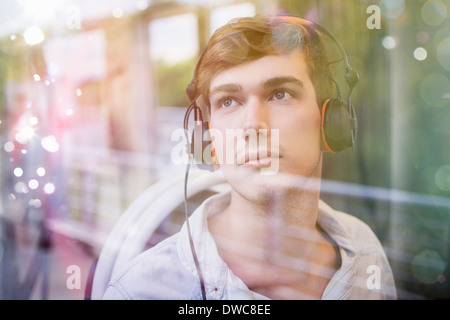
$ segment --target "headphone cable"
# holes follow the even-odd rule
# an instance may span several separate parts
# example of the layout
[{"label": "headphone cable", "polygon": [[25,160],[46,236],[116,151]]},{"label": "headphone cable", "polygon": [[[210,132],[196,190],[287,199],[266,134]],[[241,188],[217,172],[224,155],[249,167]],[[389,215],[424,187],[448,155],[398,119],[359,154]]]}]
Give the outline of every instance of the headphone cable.
[{"label": "headphone cable", "polygon": [[190,163],[188,162],[186,169],[184,188],[184,198],[185,214],[185,218],[188,234],[190,246],[195,266],[199,277],[203,300],[206,300],[206,294],[205,285],[203,277],[197,255],[195,249],[191,233],[189,221],[188,217],[187,198],[187,184],[189,171],[190,167]]}]

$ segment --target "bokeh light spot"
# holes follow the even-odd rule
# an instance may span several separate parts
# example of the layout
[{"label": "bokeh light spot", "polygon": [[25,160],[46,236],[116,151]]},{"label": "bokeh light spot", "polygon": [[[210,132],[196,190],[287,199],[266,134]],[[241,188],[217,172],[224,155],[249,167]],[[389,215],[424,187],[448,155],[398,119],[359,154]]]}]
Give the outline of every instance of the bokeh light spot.
[{"label": "bokeh light spot", "polygon": [[45,168],[41,167],[39,167],[36,171],[36,172],[38,176],[43,177],[46,173],[46,172]]},{"label": "bokeh light spot", "polygon": [[424,48],[420,47],[419,47],[415,49],[413,54],[416,60],[421,61],[425,60],[427,57],[427,52]]},{"label": "bokeh light spot", "polygon": [[450,71],[450,38],[448,38],[440,44],[437,49],[437,58],[442,67],[448,71]]},{"label": "bokeh light spot", "polygon": [[46,183],[48,184],[45,184],[44,188],[44,192],[48,194],[52,194],[55,190],[55,188],[54,184],[50,183]]},{"label": "bokeh light spot", "polygon": [[29,201],[29,205],[34,207],[36,208],[40,208],[42,204],[41,200],[39,199],[32,199]]},{"label": "bokeh light spot", "polygon": [[25,126],[21,128],[18,131],[15,136],[15,140],[19,143],[24,144],[28,143],[34,135],[34,129],[30,126]]},{"label": "bokeh light spot", "polygon": [[42,147],[46,150],[50,152],[57,152],[59,149],[59,145],[56,139],[53,135],[50,135],[43,138],[42,137],[41,143]]},{"label": "bokeh light spot", "polygon": [[34,179],[31,179],[28,183],[28,187],[33,190],[37,189],[39,187],[39,183],[38,180]]},{"label": "bokeh light spot", "polygon": [[439,74],[432,74],[424,79],[421,85],[420,94],[421,98],[425,101],[427,105],[434,107],[446,94],[450,92],[450,82],[446,76]]},{"label": "bokeh light spot", "polygon": [[137,9],[142,11],[143,10],[147,9],[149,4],[147,0],[139,0],[136,5]]},{"label": "bokeh light spot", "polygon": [[113,10],[112,14],[114,18],[121,18],[123,15],[123,10],[120,8],[117,8],[113,9]]},{"label": "bokeh light spot", "polygon": [[450,39],[450,28],[446,27],[442,27],[437,31],[433,37],[433,44],[436,48],[437,47],[446,40],[449,39]]},{"label": "bokeh light spot", "polygon": [[428,42],[429,40],[429,34],[425,31],[420,31],[422,32],[418,32],[416,36],[416,41],[421,44],[424,44]]},{"label": "bokeh light spot", "polygon": [[424,4],[421,11],[421,15],[422,19],[427,25],[432,26],[437,26],[441,24],[445,20],[447,16],[447,8],[446,4],[439,0],[431,0]]},{"label": "bokeh light spot", "polygon": [[27,186],[24,182],[20,181],[15,184],[14,189],[17,193],[28,193],[29,190]]},{"label": "bokeh light spot", "polygon": [[7,141],[4,145],[4,150],[7,152],[12,152],[15,148],[14,143],[10,141]]},{"label": "bokeh light spot", "polygon": [[39,119],[36,117],[33,116],[29,118],[28,121],[30,125],[35,126],[39,123]]},{"label": "bokeh light spot", "polygon": [[23,175],[23,171],[20,167],[16,167],[18,168],[15,168],[13,172],[16,177],[21,177]]},{"label": "bokeh light spot", "polygon": [[415,277],[420,281],[424,283],[434,283],[438,281],[441,277],[444,271],[446,264],[440,253],[435,250],[425,249],[415,255],[412,261],[412,270]]},{"label": "bokeh light spot", "polygon": [[435,181],[438,188],[444,191],[450,191],[450,165],[445,165],[436,170],[435,177]]},{"label": "bokeh light spot", "polygon": [[381,0],[380,4],[381,14],[387,19],[393,20],[396,19],[402,15],[405,9],[405,1],[403,0]]},{"label": "bokeh light spot", "polygon": [[390,50],[394,49],[397,45],[397,43],[394,37],[390,36],[385,36],[384,38],[383,36],[382,43],[383,47],[389,50]]},{"label": "bokeh light spot", "polygon": [[36,26],[32,26],[25,30],[24,35],[25,42],[29,45],[35,45],[40,43],[44,41],[46,39],[45,38],[44,34],[40,28]]}]

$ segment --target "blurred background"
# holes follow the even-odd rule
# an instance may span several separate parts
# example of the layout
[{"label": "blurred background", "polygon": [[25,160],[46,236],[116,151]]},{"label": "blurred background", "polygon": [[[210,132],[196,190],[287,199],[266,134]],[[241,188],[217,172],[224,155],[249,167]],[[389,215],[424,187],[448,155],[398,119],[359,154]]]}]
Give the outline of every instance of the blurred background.
[{"label": "blurred background", "polygon": [[[399,299],[435,299],[450,298],[450,275],[449,270],[450,240],[450,0],[377,0],[284,0],[251,1],[163,0],[78,0],[3,0],[0,5],[0,160],[1,195],[0,204],[0,299],[84,299],[90,270],[115,222],[135,198],[157,181],[186,168],[171,161],[171,150],[178,143],[171,140],[172,131],[181,127],[188,100],[184,90],[192,77],[196,60],[213,31],[234,17],[251,16],[260,13],[290,13],[308,17],[324,25],[342,42],[352,65],[360,74],[360,82],[352,97],[360,121],[356,148],[336,154],[325,154],[324,177],[330,184],[324,183],[323,198],[335,208],[351,213],[369,224],[380,239],[393,269]],[[67,285],[71,266],[79,267],[80,285]],[[345,93],[341,65],[336,65],[336,79]],[[372,4],[380,9],[379,26],[372,15],[377,13],[368,9]]]}]

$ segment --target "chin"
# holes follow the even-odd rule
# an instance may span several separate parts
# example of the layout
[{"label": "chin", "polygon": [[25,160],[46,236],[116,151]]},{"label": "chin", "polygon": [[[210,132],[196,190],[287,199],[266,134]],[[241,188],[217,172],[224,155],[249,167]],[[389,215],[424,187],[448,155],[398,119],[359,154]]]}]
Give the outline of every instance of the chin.
[{"label": "chin", "polygon": [[243,198],[251,201],[261,203],[274,200],[286,192],[315,191],[320,192],[320,175],[314,170],[305,173],[293,173],[281,170],[272,175],[264,175],[258,170],[239,167],[228,167],[222,169],[225,177],[233,190]]},{"label": "chin", "polygon": [[240,197],[248,201],[259,204],[266,204],[273,201],[277,198],[276,196],[277,188],[274,188],[273,184],[253,183],[242,184],[241,182],[230,182],[233,192],[237,194]]}]

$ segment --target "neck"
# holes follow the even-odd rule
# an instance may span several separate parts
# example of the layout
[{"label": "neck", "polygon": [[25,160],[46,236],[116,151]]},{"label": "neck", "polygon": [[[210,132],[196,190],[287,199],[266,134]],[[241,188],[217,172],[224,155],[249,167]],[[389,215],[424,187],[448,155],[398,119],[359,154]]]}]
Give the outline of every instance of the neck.
[{"label": "neck", "polygon": [[[263,200],[255,200],[249,199],[232,189],[230,203],[228,207],[210,219],[209,228],[215,239],[218,247],[219,253],[235,274],[241,278],[250,287],[264,287],[286,283],[293,283],[293,276],[296,281],[306,281],[309,272],[313,273],[318,260],[320,265],[328,267],[337,260],[331,252],[336,252],[330,245],[331,241],[317,223],[319,196],[318,180],[314,180],[315,187],[298,189],[282,188],[265,193]],[[326,274],[318,277],[331,277],[335,270],[334,269]],[[287,265],[294,270],[287,271]],[[295,261],[295,266],[290,264]]]},{"label": "neck", "polygon": [[[248,243],[256,242],[264,251],[273,251],[274,244],[292,246],[292,239],[287,243],[283,240],[293,238],[292,234],[298,235],[296,240],[301,248],[306,248],[312,244],[310,240],[312,235],[316,235],[319,231],[317,223],[319,196],[319,192],[312,190],[294,190],[289,188],[282,190],[273,190],[265,192],[265,197],[261,200],[249,199],[234,190],[231,191],[231,200],[229,205],[220,213],[212,218],[213,221],[212,226],[216,226],[221,236],[230,239],[234,242],[241,241]],[[284,247],[278,247],[277,251],[279,250],[284,251]]]}]

